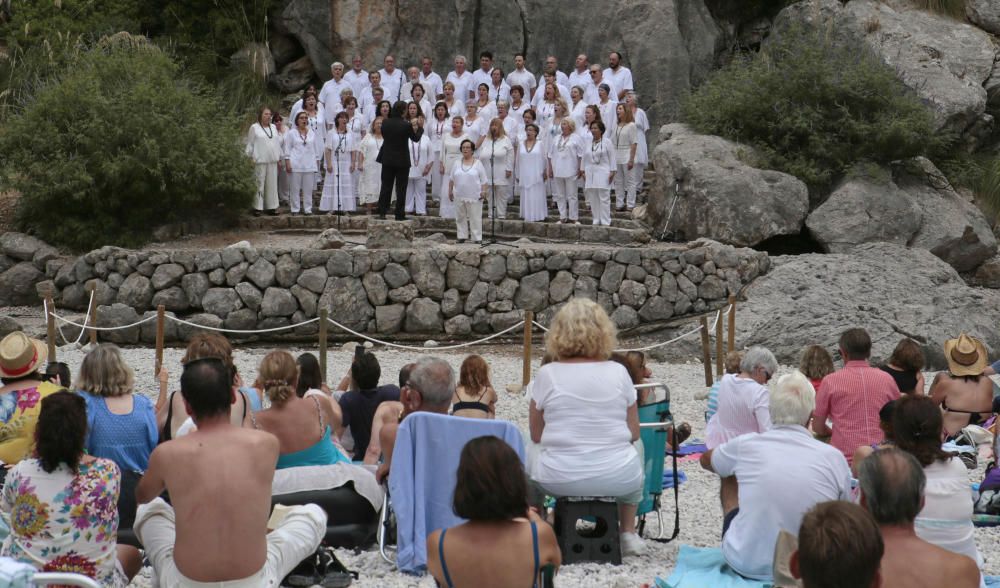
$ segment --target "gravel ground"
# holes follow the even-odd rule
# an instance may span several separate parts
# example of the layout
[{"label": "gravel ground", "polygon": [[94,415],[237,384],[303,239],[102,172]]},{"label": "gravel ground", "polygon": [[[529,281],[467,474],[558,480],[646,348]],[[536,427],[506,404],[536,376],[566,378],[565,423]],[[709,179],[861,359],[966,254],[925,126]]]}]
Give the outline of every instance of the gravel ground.
[{"label": "gravel ground", "polygon": [[[722,520],[718,499],[718,477],[703,471],[695,461],[679,464],[689,480],[680,487],[681,533],[679,539],[669,544],[647,543],[647,554],[641,557],[626,558],[621,566],[586,564],[564,566],[559,572],[558,583],[565,586],[612,588],[638,587],[652,582],[657,575],[666,578],[673,569],[679,542],[699,546],[718,546]],[[673,412],[677,420],[691,422],[694,437],[704,437],[704,401],[694,399],[696,394],[704,390],[704,372],[700,362],[658,363],[650,361],[655,380],[670,385]],[[474,349],[491,363],[493,384],[501,393],[497,407],[498,417],[513,421],[527,434],[527,400],[521,395],[502,392],[508,384],[519,384],[521,373],[519,350],[511,347],[489,346]],[[359,570],[362,578],[353,585],[361,587],[430,587],[434,585],[430,578],[414,578],[397,573],[379,557],[375,548],[357,553],[349,550],[339,550],[338,555],[350,569]],[[124,350],[136,373],[137,391],[154,395],[153,349],[136,348]],[[977,542],[986,562],[985,573],[1000,574],[1000,532],[996,529],[977,529]],[[416,357],[416,353],[388,350],[376,350],[382,366],[384,381],[393,381],[399,368]],[[240,372],[250,379],[268,348],[242,348],[235,353]],[[330,380],[333,384],[348,368],[353,346],[346,345],[330,353]],[[176,380],[182,349],[166,349],[165,365],[175,370],[172,375]],[[82,350],[60,350],[60,359],[69,363],[74,371],[82,358]],[[663,512],[667,534],[672,529],[673,513],[672,497],[665,493]],[[439,352],[457,369],[465,353]],[[133,582],[133,586],[148,586],[147,570]],[[978,471],[970,473],[970,482],[982,479],[982,465]],[[656,534],[656,524],[653,520],[648,530]],[[295,355],[304,349],[289,349]],[[540,357],[535,357],[535,370]]]}]

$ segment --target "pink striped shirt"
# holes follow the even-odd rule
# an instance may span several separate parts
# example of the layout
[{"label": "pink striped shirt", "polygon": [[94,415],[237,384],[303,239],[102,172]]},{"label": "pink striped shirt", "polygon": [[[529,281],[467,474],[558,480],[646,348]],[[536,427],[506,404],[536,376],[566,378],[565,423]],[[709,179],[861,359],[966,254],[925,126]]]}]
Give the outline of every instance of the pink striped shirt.
[{"label": "pink striped shirt", "polygon": [[762,433],[771,429],[771,422],[769,410],[769,389],[751,379],[732,374],[725,374],[720,382],[718,394],[718,409],[706,425],[706,447],[712,449],[734,438],[749,433]]},{"label": "pink striped shirt", "polygon": [[892,377],[882,370],[872,367],[864,360],[847,361],[843,369],[825,377],[817,393],[814,419],[824,423],[829,416],[833,424],[831,444],[842,452],[850,464],[857,448],[882,441],[884,435],[879,425],[879,411],[888,402],[900,397],[900,392]]}]

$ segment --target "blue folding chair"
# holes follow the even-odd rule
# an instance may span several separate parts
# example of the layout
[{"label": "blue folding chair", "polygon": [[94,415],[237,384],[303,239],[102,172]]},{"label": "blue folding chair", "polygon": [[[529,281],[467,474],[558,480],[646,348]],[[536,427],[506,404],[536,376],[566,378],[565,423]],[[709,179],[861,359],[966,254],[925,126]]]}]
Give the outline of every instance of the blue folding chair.
[{"label": "blue folding chair", "polygon": [[670,393],[666,385],[661,383],[637,384],[637,390],[662,388],[665,393],[664,398],[653,403],[639,406],[640,434],[644,451],[644,484],[642,501],[639,503],[637,513],[639,520],[637,529],[640,536],[644,534],[647,514],[655,513],[658,523],[657,537],[652,539],[662,542],[669,542],[679,535],[679,486],[676,451],[672,452],[673,488],[675,501],[675,518],[673,534],[668,538],[663,540],[663,522],[660,510],[663,487],[663,474],[667,443],[667,430],[673,427],[673,420],[670,410]]}]

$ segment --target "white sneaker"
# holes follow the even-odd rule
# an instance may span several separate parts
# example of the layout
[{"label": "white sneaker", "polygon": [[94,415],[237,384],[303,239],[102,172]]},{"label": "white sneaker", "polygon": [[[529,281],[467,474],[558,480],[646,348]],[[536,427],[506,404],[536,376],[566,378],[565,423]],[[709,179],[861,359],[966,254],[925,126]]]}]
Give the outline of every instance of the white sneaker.
[{"label": "white sneaker", "polygon": [[635,532],[625,532],[620,535],[621,550],[623,556],[638,556],[644,554],[646,550],[646,544]]}]

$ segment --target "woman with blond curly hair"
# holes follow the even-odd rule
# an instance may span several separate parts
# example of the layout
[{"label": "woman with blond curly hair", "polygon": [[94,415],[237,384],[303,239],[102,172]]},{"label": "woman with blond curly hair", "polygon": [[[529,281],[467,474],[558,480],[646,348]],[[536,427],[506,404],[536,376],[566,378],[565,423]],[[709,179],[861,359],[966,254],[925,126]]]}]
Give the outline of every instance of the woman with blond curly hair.
[{"label": "woman with blond curly hair", "polygon": [[556,496],[613,496],[618,498],[622,553],[626,555],[640,555],[646,547],[635,531],[636,509],[642,497],[643,477],[642,456],[634,444],[640,434],[636,391],[628,372],[621,364],[609,360],[616,345],[616,329],[603,308],[589,299],[574,298],[557,313],[545,338],[546,349],[555,359],[538,371],[531,387],[529,426],[531,440],[538,445],[528,464],[530,476],[546,493]]},{"label": "woman with blond curly hair", "polygon": [[330,399],[321,394],[313,394],[300,398],[296,392],[298,380],[298,367],[292,355],[284,351],[275,350],[266,355],[259,366],[258,379],[271,404],[270,408],[250,415],[254,428],[268,432],[276,436],[279,441],[279,456],[276,468],[281,469],[300,466],[330,465],[351,460],[332,442],[334,430],[339,438],[341,417]]}]

